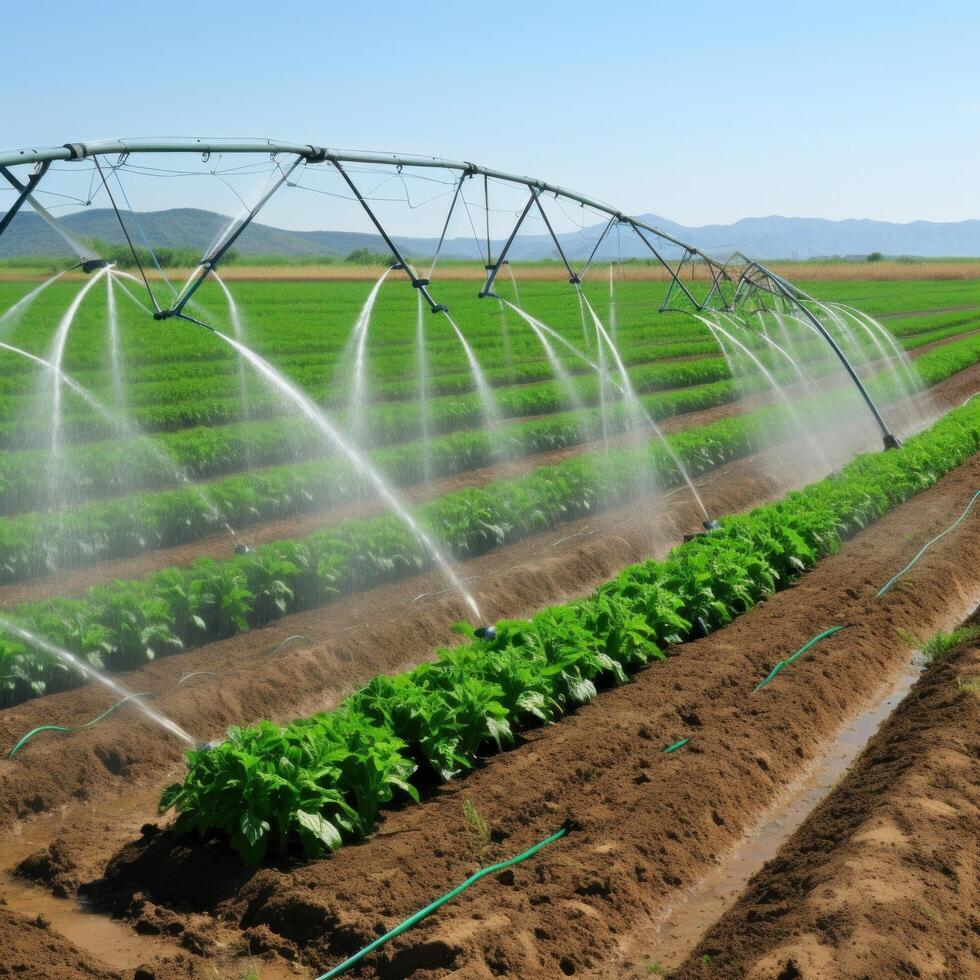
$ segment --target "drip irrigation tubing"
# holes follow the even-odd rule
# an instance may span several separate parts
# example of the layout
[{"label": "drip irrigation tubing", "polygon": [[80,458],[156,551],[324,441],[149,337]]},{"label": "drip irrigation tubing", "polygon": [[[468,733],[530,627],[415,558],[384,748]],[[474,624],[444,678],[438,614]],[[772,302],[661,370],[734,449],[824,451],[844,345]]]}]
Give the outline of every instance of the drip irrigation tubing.
[{"label": "drip irrigation tubing", "polygon": [[980,490],[977,490],[960,516],[948,527],[924,545],[911,561],[899,572],[883,585],[876,595],[878,599],[891,589],[893,585],[915,565],[930,547],[956,528],[969,514],[980,495]]},{"label": "drip irrigation tubing", "polygon": [[[53,731],[65,734],[71,734],[77,727],[47,724],[36,727],[24,735],[9,752],[8,758],[13,758],[16,753],[36,735],[45,731]],[[150,692],[142,692],[129,694],[122,698],[100,714],[77,728],[88,728],[95,725],[113,713],[129,701],[136,698],[150,697]]]},{"label": "drip irrigation tubing", "polygon": [[405,920],[397,926],[371,943],[355,954],[329,971],[318,976],[315,980],[331,980],[344,974],[368,954],[409,929],[433,913],[484,877],[504,870],[530,858],[543,848],[567,835],[572,829],[572,823],[566,822],[559,830],[520,854],[511,858],[484,868],[476,872],[460,884]]},{"label": "drip irrigation tubing", "polygon": [[783,669],[791,664],[805,652],[821,640],[845,628],[838,625],[825,630],[810,639],[792,655],[778,662],[769,673],[753,690],[757,691],[768,685]]}]

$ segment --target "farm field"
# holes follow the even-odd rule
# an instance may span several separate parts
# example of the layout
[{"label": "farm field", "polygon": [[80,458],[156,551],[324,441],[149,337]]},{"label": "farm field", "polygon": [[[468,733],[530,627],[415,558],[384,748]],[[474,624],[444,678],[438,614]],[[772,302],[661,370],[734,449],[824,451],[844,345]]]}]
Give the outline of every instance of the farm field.
[{"label": "farm field", "polygon": [[[0,410],[0,845],[1,976],[28,968],[38,977],[317,977],[474,873],[562,832],[525,863],[486,879],[352,967],[349,976],[720,976],[780,976],[789,929],[816,929],[810,963],[826,945],[808,912],[753,927],[761,895],[755,878],[704,939],[661,961],[655,923],[732,849],[855,716],[879,703],[919,639],[967,619],[980,602],[980,524],[969,506],[980,480],[980,345],[980,279],[815,276],[799,284],[824,303],[849,304],[877,318],[884,330],[833,306],[827,317],[903,446],[890,452],[830,348],[800,320],[703,318],[655,309],[661,295],[642,275],[597,275],[578,292],[516,266],[496,300],[476,300],[472,278],[446,276],[438,289],[452,316],[432,316],[403,280],[234,275],[201,287],[191,313],[262,359],[257,370],[210,329],[146,316],[138,283],[108,274],[71,308],[88,281],[66,276],[17,306],[43,279],[0,276]],[[974,669],[964,647],[929,670],[844,783],[822,803],[760,880],[791,893],[820,820],[872,820],[871,807],[902,809],[913,790],[896,783],[889,801],[861,798],[861,775],[906,728],[951,731],[969,717],[977,696],[955,681]],[[954,971],[977,955],[964,938],[949,959],[935,940],[917,963]],[[849,929],[905,929],[915,900],[884,921],[848,907]],[[965,517],[880,598],[874,593],[963,512]],[[851,856],[845,844],[818,864],[831,890]],[[830,631],[798,659],[786,660],[820,631]],[[109,692],[84,664],[124,686]],[[952,915],[938,935],[963,935]],[[933,908],[938,878],[920,900]]]}]

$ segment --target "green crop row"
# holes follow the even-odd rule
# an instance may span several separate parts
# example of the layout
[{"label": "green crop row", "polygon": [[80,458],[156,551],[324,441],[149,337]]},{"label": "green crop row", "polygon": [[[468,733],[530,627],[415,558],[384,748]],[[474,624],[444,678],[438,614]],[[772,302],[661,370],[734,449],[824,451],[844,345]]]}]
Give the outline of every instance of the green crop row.
[{"label": "green crop row", "polygon": [[[252,282],[233,285],[243,315],[247,343],[268,359],[313,353],[330,362],[344,349],[371,284],[327,282]],[[117,302],[122,363],[127,375],[135,377],[155,364],[209,362],[217,371],[234,371],[235,353],[209,333],[187,323],[173,321],[155,322],[121,296]],[[375,376],[384,381],[405,376],[409,348],[416,340],[417,294],[403,282],[386,283],[373,310],[368,341]],[[474,284],[455,282],[441,286],[460,326],[479,355],[502,352],[509,341],[516,355],[537,349],[537,343],[512,313],[501,314],[498,304],[476,300]],[[636,298],[620,302],[618,337],[626,343],[636,335],[683,341],[711,339],[702,325],[681,314],[656,314],[647,289],[633,290],[633,283],[625,290]],[[106,361],[106,290],[100,286],[87,296],[74,321],[65,354],[65,369],[72,374],[104,370]],[[3,339],[39,354],[79,287],[78,283],[62,282],[43,292]],[[590,337],[579,328],[579,309],[574,289],[556,289],[552,283],[539,283],[521,295],[527,309],[546,322],[569,324],[567,339],[585,344]],[[466,361],[444,317],[425,316],[424,327],[435,369],[444,350],[447,363],[463,371]],[[209,283],[198,294],[204,305],[191,312],[226,333],[231,330],[224,299],[215,284]],[[0,282],[0,312],[25,295],[30,286]],[[4,355],[0,360],[0,375],[14,375],[34,371],[25,360]],[[605,295],[595,294],[597,309],[605,310]],[[509,339],[502,338],[502,326],[508,329]]]},{"label": "green crop row", "polygon": [[[65,471],[72,475],[73,501],[174,484],[178,469],[197,481],[257,466],[268,466],[326,451],[321,435],[304,421],[291,418],[216,425],[227,417],[240,415],[240,401],[236,398],[185,405],[156,404],[137,410],[137,419],[149,428],[170,427],[174,417],[190,410],[202,412],[198,427],[163,434],[154,441],[160,452],[150,450],[149,443],[114,440],[70,447],[65,455]],[[50,470],[47,454],[34,450],[0,453],[0,513],[15,514],[38,506],[38,488],[45,485]],[[730,376],[726,362],[718,357],[661,364],[634,365],[629,376],[636,391],[641,393],[707,383]],[[422,407],[417,403],[384,403],[372,405],[362,419],[362,435],[369,444],[385,445],[418,438],[422,425]],[[548,414],[571,407],[564,385],[551,381],[497,390],[496,399],[500,414],[505,418]],[[457,431],[482,424],[484,408],[476,395],[430,399],[427,410],[430,432],[436,434]],[[574,379],[577,398],[590,406],[599,402],[601,386],[594,374]],[[772,350],[758,354],[777,377],[791,374]],[[819,362],[833,365],[829,354],[822,354]],[[252,404],[255,415],[264,406]],[[343,424],[344,413],[337,413],[338,423]]]},{"label": "green crop row", "polygon": [[[227,524],[237,529],[359,499],[371,492],[368,482],[343,461],[335,457],[310,462],[268,467],[228,477],[200,488],[179,488],[90,501],[67,511],[34,511],[0,518],[0,583],[18,581],[107,559],[132,556],[148,549],[174,546],[221,532]],[[581,444],[602,435],[601,415],[596,409],[527,420],[499,428],[492,439],[485,430],[465,431],[431,439],[427,448],[417,441],[375,450],[368,455],[371,463],[392,485],[405,486],[490,465],[503,458],[512,458]],[[725,381],[646,396],[641,404],[658,420],[730,402],[746,393],[745,385]],[[627,418],[620,404],[607,411],[607,432],[611,435],[623,431]]]},{"label": "green crop row", "polygon": [[[331,450],[318,430],[302,419],[284,418],[216,426],[211,418],[209,424],[162,435],[149,442],[144,439],[114,440],[71,446],[64,453],[64,468],[71,476],[74,501],[173,484],[178,470],[197,481],[252,467],[274,465],[305,456],[322,455]],[[49,453],[34,450],[0,453],[0,513],[12,514],[37,507],[39,487],[44,487],[50,470]],[[636,393],[679,389],[727,379],[731,375],[723,358],[641,365],[629,373]],[[389,403],[374,406],[362,415],[364,441],[377,447],[420,438],[424,410],[419,404]],[[546,415],[572,408],[567,392],[559,382],[545,382],[497,391],[496,404],[503,419]],[[484,414],[480,398],[468,395],[430,400],[428,404],[428,429],[433,436],[483,426]],[[575,388],[581,404],[598,405],[602,386],[595,376],[578,377]],[[158,404],[147,411],[166,415],[169,406]],[[336,413],[335,422],[342,427],[347,413]],[[237,415],[238,399],[225,403]]]},{"label": "green crop row", "polygon": [[437,651],[437,660],[400,675],[376,677],[333,710],[281,726],[268,722],[231,730],[219,745],[189,751],[185,778],[164,790],[160,811],[177,810],[176,832],[222,833],[247,864],[258,864],[270,848],[281,855],[295,842],[310,857],[372,832],[381,807],[395,800],[419,801],[418,784],[431,774],[446,781],[472,768],[479,758],[511,744],[520,730],[553,722],[593,698],[602,687],[622,683],[645,662],[666,657],[663,649],[723,626],[839,548],[841,541],[929,486],[980,448],[979,405],[955,412],[898,451],[860,456],[841,472],[773,504],[722,521],[721,529],[674,549],[667,559],[628,567],[589,598],[545,610],[528,621],[505,621],[497,625],[495,636],[479,638],[466,626],[467,644]]},{"label": "green crop row", "polygon": [[[206,496],[193,487],[91,502],[66,512],[34,512],[0,519],[0,582],[11,582],[46,574],[53,569],[75,567],[106,559],[131,556],[147,549],[183,544],[221,531],[227,523],[237,528],[351,501],[365,493],[365,482],[339,459],[266,468],[208,485]],[[413,442],[372,452],[371,463],[391,482],[402,486],[491,464],[501,444],[511,456],[540,452],[577,444],[599,435],[601,420],[597,411],[577,415],[570,413],[503,427],[493,442],[485,432],[463,432],[431,440],[427,466],[421,445]],[[720,404],[745,394],[745,384],[719,383],[645,397],[643,406],[657,419]],[[975,362],[980,355],[980,338],[972,338],[928,353],[916,365],[923,380],[930,385]],[[620,407],[607,416],[610,434],[621,430],[625,419]],[[887,387],[879,393],[888,398]]]},{"label": "green crop row", "polygon": [[[216,426],[241,420],[244,407],[241,394],[186,399],[181,396],[200,382],[177,385],[172,398],[161,392],[149,403],[128,406],[126,418],[144,433],[169,432],[195,426]],[[720,380],[731,376],[725,359],[717,355],[704,358],[651,363],[645,360],[632,364],[628,373],[635,388],[641,392],[657,391]],[[418,401],[418,391],[408,392],[400,382],[395,393],[402,397],[412,394],[413,401],[377,398],[359,414],[363,439],[376,446],[416,437],[421,427],[422,409]],[[569,407],[567,391],[550,370],[534,372],[538,377],[513,381],[509,387],[497,387],[493,395],[498,414],[505,418],[549,413]],[[470,383],[459,382],[449,387],[461,389],[462,394],[442,394],[427,401],[430,431],[445,432],[478,424],[484,416],[483,404]],[[32,399],[8,399],[0,404],[0,446],[10,449],[33,445],[51,430],[48,421],[36,417],[37,402]],[[119,426],[83,404],[79,410],[63,415],[62,429],[65,440],[76,442],[108,438],[118,434]],[[249,379],[246,396],[249,416],[261,419],[288,415],[288,404],[259,381]],[[571,380],[578,397],[585,404],[598,402],[600,383],[594,373],[581,372]],[[314,367],[315,375],[307,371],[302,387],[315,391],[321,370]],[[348,413],[343,411],[332,413],[336,422],[343,427]],[[29,407],[34,413],[25,425]],[[337,399],[327,399],[328,404],[338,404]]]},{"label": "green crop row", "polygon": [[[54,598],[20,606],[16,612],[32,630],[101,666],[128,668],[158,654],[213,640],[328,601],[340,593],[367,588],[428,567],[432,556],[395,516],[384,514],[364,521],[347,521],[303,539],[263,545],[253,553],[219,562],[202,558],[187,569],[165,569],[140,580],[96,587],[80,599]],[[656,439],[645,446],[581,455],[529,474],[445,495],[416,509],[416,519],[457,557],[469,557],[635,495],[648,485],[653,472],[660,486],[678,485],[681,478],[664,444]],[[780,406],[771,406],[667,438],[673,450],[693,475],[771,440],[772,427],[783,418]],[[0,647],[0,675],[7,678],[0,689],[9,703],[79,681],[56,663],[15,641]],[[851,409],[849,401],[832,392],[799,401],[801,412],[822,416],[827,424]],[[931,370],[957,371],[964,355],[939,348],[943,361]],[[886,373],[874,380],[880,398],[888,397],[892,382]],[[973,358],[980,356],[979,337]]]},{"label": "green crop row", "polygon": [[[99,667],[129,669],[155,656],[226,637],[287,614],[318,606],[341,594],[361,590],[429,568],[432,556],[401,521],[387,513],[364,520],[349,520],[296,541],[280,541],[222,561],[200,558],[187,569],[163,569],[140,580],[115,582],[90,589],[80,598],[56,597],[17,606],[16,615],[31,629]],[[663,444],[656,441],[644,447],[581,455],[519,477],[448,494],[415,508],[416,519],[457,558],[472,556],[638,494],[656,472],[660,486],[677,485],[680,476]],[[721,421],[692,433],[679,433],[669,437],[673,449],[695,475],[755,446],[772,421],[772,408],[743,418]],[[0,640],[0,703],[12,704],[38,693],[76,685],[81,678],[63,670],[61,664],[14,641]]]}]

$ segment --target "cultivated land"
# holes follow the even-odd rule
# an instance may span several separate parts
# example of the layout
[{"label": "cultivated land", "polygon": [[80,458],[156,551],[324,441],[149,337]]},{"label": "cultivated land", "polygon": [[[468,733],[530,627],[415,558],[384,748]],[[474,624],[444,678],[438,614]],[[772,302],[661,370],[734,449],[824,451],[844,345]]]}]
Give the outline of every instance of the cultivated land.
[{"label": "cultivated land", "polygon": [[[980,399],[960,407],[980,386],[980,268],[954,263],[871,263],[851,282],[852,263],[781,270],[822,299],[851,303],[883,320],[927,387],[902,409],[908,447],[886,455],[821,347],[807,348],[825,389],[814,393],[763,354],[819,437],[823,461],[782,425],[779,401],[758,379],[733,378],[708,329],[684,313],[655,313],[662,294],[636,266],[615,282],[615,318],[605,277],[585,291],[614,334],[636,392],[691,472],[711,516],[762,509],[682,546],[703,518],[658,439],[623,435],[624,416],[579,359],[557,346],[573,390],[558,381],[535,336],[513,312],[475,301],[471,270],[452,270],[438,285],[484,368],[502,417],[487,427],[469,365],[445,318],[424,316],[428,388],[419,390],[416,296],[399,281],[382,286],[367,338],[368,406],[350,418],[352,360],[343,352],[370,287],[359,268],[228,269],[248,343],[366,443],[372,460],[451,554],[489,621],[504,620],[495,641],[453,635],[452,623],[472,617],[419,547],[365,490],[364,481],[209,333],[186,323],[151,321],[118,287],[118,372],[107,359],[105,288],[92,290],[65,346],[64,370],[145,432],[125,431],[68,391],[63,400],[64,481],[47,497],[50,390],[24,358],[0,359],[0,610],[100,664],[202,741],[269,718],[287,728],[258,728],[193,757],[194,791],[179,804],[205,834],[180,835],[154,812],[163,787],[186,776],[181,747],[126,706],[85,729],[115,698],[12,640],[0,641],[0,743],[9,748],[38,725],[68,726],[73,733],[41,732],[0,766],[0,835],[5,883],[0,884],[0,974],[45,977],[315,977],[483,866],[516,854],[571,821],[573,830],[524,864],[484,881],[353,969],[352,976],[688,976],[891,976],[911,963],[923,975],[968,976],[977,955],[967,916],[977,823],[975,768],[975,646],[932,666],[855,767],[706,936],[658,956],[658,921],[698,884],[809,769],[854,716],[877,705],[912,655],[910,640],[962,621],[980,602],[980,524],[973,511],[881,599],[875,591],[963,511],[980,482]],[[521,305],[595,358],[599,350],[572,290],[555,286],[550,267],[516,269]],[[0,339],[43,357],[78,282],[52,284]],[[194,314],[228,333],[235,330],[219,288],[209,283]],[[841,626],[759,691],[754,689],[776,664],[828,627]],[[958,848],[943,868],[924,831],[932,814]],[[882,909],[856,865],[901,881]],[[883,405],[899,393],[874,355],[867,371]],[[0,311],[36,284],[1,273]],[[234,767],[264,773],[246,791],[220,782]],[[78,892],[119,917],[115,923],[76,911]],[[380,673],[411,675],[343,701]],[[785,496],[870,450],[838,478]],[[965,760],[944,782],[937,765]],[[262,547],[236,558],[239,540]],[[289,802],[285,784],[306,787]]]}]

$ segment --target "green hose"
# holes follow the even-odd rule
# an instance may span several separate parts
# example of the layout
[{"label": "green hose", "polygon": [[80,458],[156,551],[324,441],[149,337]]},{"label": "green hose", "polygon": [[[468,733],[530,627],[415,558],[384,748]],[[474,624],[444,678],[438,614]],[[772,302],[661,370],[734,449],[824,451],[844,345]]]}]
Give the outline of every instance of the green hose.
[{"label": "green hose", "polygon": [[[65,734],[71,734],[75,729],[71,727],[56,725],[42,725],[33,729],[23,736],[10,751],[8,758],[12,758],[22,747],[36,735],[45,731],[54,731]],[[87,728],[93,726],[107,717],[131,699],[152,696],[147,692],[128,694],[97,716],[78,728]]]},{"label": "green hose", "polygon": [[964,511],[951,525],[927,543],[904,568],[889,580],[876,594],[876,598],[880,598],[907,572],[911,569],[931,546],[953,530],[967,517],[980,495],[980,490],[977,490]]},{"label": "green hose", "polygon": [[690,737],[681,739],[670,745],[663,750],[663,754],[669,754],[679,749],[690,742]]},{"label": "green hose", "polygon": [[790,656],[785,659],[780,661],[775,665],[767,676],[755,687],[754,691],[757,691],[769,684],[781,670],[793,663],[800,656],[818,642],[823,639],[843,629],[843,626],[835,626],[818,634],[806,642],[803,646]]},{"label": "green hose", "polygon": [[536,854],[541,849],[568,834],[573,826],[567,822],[559,830],[519,855],[477,871],[463,882],[424,908],[412,915],[390,931],[372,942],[361,950],[334,968],[316,978],[316,980],[332,980],[346,972],[371,952],[417,924],[485,876],[496,873],[526,860]]}]

